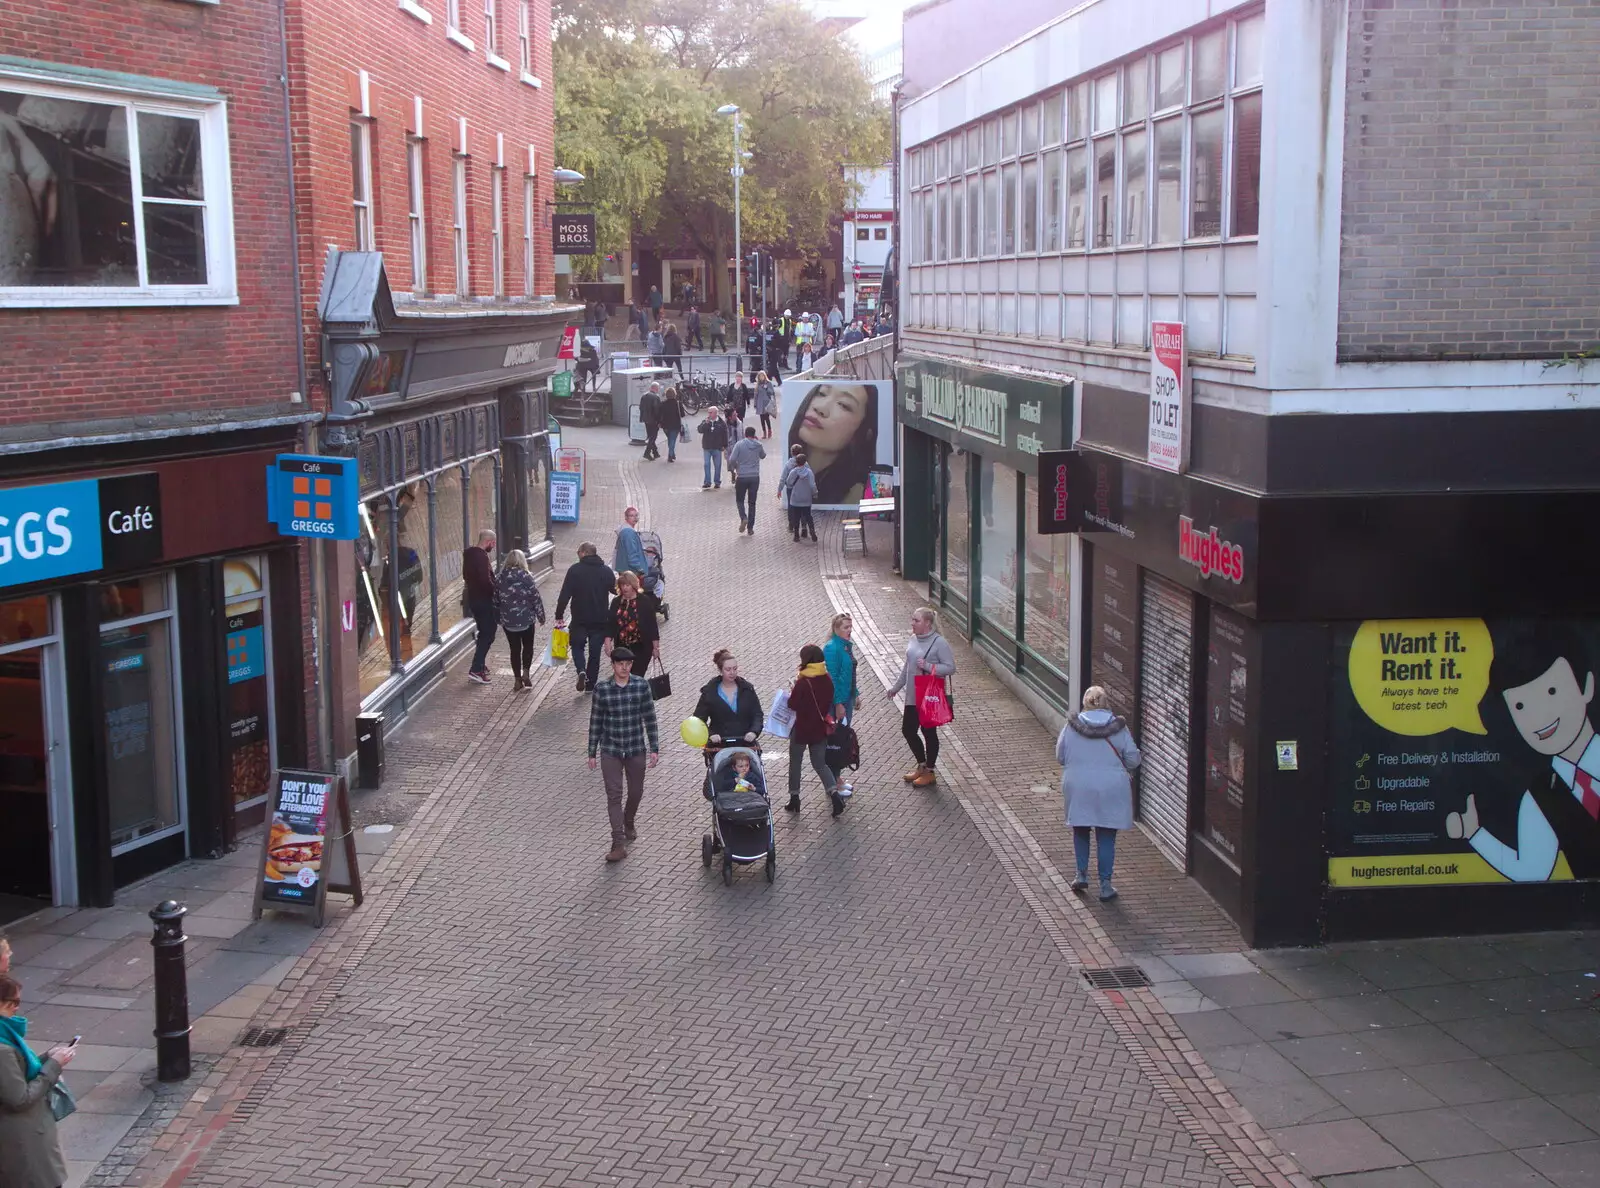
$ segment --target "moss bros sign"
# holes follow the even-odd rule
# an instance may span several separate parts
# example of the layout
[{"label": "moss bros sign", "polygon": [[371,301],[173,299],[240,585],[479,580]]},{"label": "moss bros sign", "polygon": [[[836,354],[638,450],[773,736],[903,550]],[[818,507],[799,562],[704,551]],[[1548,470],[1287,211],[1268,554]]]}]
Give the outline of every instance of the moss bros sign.
[{"label": "moss bros sign", "polygon": [[153,472],[0,490],[0,586],[12,586],[109,569],[120,569],[159,560],[163,555],[159,479]]},{"label": "moss bros sign", "polygon": [[594,254],[596,249],[596,216],[591,214],[558,213],[552,216],[552,250],[557,254]]},{"label": "moss bros sign", "polygon": [[1032,473],[1042,452],[1061,448],[1069,440],[1071,423],[1071,385],[1028,379],[1006,373],[976,369],[939,361],[913,359],[898,367],[897,419],[954,445]]}]

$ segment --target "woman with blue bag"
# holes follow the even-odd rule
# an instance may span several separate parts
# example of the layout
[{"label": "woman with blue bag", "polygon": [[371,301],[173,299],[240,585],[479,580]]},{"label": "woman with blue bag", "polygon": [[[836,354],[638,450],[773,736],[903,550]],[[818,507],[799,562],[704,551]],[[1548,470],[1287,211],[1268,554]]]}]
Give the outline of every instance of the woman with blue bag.
[{"label": "woman with blue bag", "polygon": [[64,1067],[71,1062],[75,1049],[70,1045],[53,1047],[42,1061],[25,1042],[27,1020],[18,1014],[21,1006],[21,985],[13,977],[0,973],[0,1154],[0,1188],[59,1188],[68,1178],[56,1123],[76,1107],[60,1080]]}]

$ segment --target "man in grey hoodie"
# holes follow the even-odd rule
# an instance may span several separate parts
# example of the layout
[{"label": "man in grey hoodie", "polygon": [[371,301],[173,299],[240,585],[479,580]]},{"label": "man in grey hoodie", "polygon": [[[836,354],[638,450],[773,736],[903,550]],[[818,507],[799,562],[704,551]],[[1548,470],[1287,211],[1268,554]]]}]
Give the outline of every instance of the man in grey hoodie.
[{"label": "man in grey hoodie", "polygon": [[757,439],[756,429],[752,426],[745,429],[745,435],[730,450],[728,461],[731,469],[736,473],[735,490],[740,519],[740,531],[753,535],[757,496],[760,477],[760,462],[765,456],[765,449]]}]

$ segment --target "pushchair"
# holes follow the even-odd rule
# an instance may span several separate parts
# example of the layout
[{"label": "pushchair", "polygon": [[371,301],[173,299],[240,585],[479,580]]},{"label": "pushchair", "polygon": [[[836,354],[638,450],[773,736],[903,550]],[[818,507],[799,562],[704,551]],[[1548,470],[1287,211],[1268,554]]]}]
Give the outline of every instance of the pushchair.
[{"label": "pushchair", "polygon": [[669,608],[665,600],[664,553],[660,535],[656,531],[640,529],[639,534],[648,565],[647,572],[641,576],[645,586],[656,599],[663,619],[670,620]]},{"label": "pushchair", "polygon": [[[722,877],[725,884],[731,886],[734,866],[751,864],[764,861],[767,881],[771,883],[775,880],[776,852],[772,819],[760,753],[748,747],[725,747],[707,755],[707,774],[703,792],[712,807],[712,831],[702,836],[701,853],[703,866],[709,868],[718,852],[722,853]],[[734,790],[731,767],[734,758],[740,755],[750,757],[752,767],[749,779],[756,790]]]}]

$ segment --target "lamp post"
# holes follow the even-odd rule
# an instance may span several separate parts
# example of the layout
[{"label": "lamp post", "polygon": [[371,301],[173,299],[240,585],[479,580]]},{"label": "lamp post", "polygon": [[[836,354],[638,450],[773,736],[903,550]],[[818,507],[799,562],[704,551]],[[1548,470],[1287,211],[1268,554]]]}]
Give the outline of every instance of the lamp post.
[{"label": "lamp post", "polygon": [[742,273],[740,181],[743,172],[742,157],[740,149],[741,109],[737,104],[724,104],[716,110],[718,115],[733,118],[733,165],[731,169],[733,184],[735,232],[735,288],[736,314],[734,330],[735,336],[741,332],[744,313],[742,298]]}]

